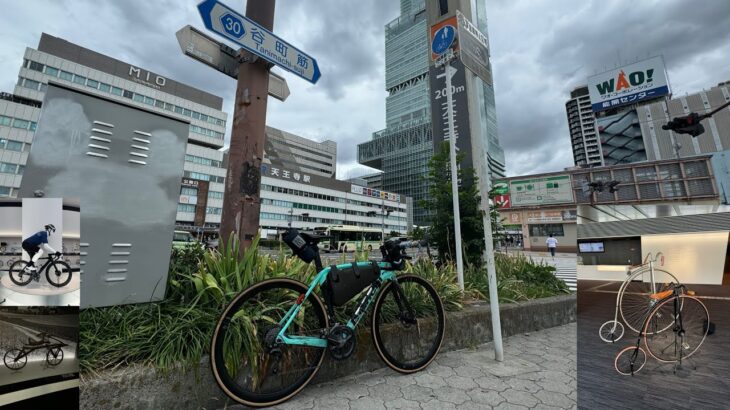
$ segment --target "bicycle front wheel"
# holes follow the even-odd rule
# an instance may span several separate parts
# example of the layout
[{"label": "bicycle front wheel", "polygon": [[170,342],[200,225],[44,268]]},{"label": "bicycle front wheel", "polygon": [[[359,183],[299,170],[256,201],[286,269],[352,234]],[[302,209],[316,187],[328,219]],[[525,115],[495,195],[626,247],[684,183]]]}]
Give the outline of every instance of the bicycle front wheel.
[{"label": "bicycle front wheel", "polygon": [[46,271],[46,278],[50,284],[56,287],[62,287],[66,285],[70,282],[72,275],[71,267],[68,263],[61,261],[54,261]]},{"label": "bicycle front wheel", "polygon": [[19,286],[24,286],[31,282],[32,278],[31,273],[25,271],[25,268],[28,262],[22,260],[18,260],[12,264],[12,265],[9,269],[9,275],[12,282]]},{"label": "bicycle front wheel", "polygon": [[325,348],[278,343],[276,339],[281,327],[280,323],[289,310],[300,302],[299,311],[285,333],[289,337],[323,337],[328,327],[328,320],[324,306],[318,297],[313,293],[305,299],[299,300],[307,291],[307,286],[295,280],[282,278],[267,280],[252,286],[236,296],[221,315],[214,332],[211,348],[211,363],[213,374],[220,388],[232,399],[242,404],[253,407],[271,406],[283,402],[296,394],[314,377],[324,357]]},{"label": "bicycle front wheel", "polygon": [[20,370],[26,365],[27,361],[27,356],[19,349],[15,348],[6,352],[4,356],[4,363],[7,368],[13,370]]},{"label": "bicycle front wheel", "polygon": [[[671,283],[680,284],[674,275],[661,269],[654,269],[654,287],[652,287],[649,269],[641,269],[630,276],[627,283],[622,292],[619,301],[620,313],[624,322],[630,329],[638,334],[643,325],[647,314],[655,302],[649,297],[653,293],[657,293],[671,289]],[[661,332],[667,329],[667,326],[650,329],[651,332]],[[667,325],[671,326],[671,322]]]},{"label": "bicycle front wheel", "polygon": [[697,298],[685,295],[681,295],[666,299],[658,304],[653,308],[650,316],[646,322],[645,328],[653,326],[669,328],[661,333],[656,332],[644,335],[648,354],[661,362],[668,363],[676,362],[689,357],[696,352],[705,340],[709,325],[709,314],[704,304]]},{"label": "bicycle front wheel", "polygon": [[429,282],[419,276],[405,275],[397,277],[397,283],[391,281],[386,284],[376,300],[371,321],[373,341],[379,355],[388,366],[401,373],[412,373],[421,370],[430,364],[438,352],[443,341],[445,326],[445,315],[442,302],[435,289]]}]

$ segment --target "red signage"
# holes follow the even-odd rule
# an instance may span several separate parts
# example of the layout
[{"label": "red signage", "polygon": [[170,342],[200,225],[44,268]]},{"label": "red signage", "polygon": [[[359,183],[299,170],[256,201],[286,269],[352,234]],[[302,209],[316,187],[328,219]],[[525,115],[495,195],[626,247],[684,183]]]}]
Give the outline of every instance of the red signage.
[{"label": "red signage", "polygon": [[509,194],[505,195],[496,195],[494,198],[494,202],[497,207],[501,209],[506,208],[511,208],[511,203]]}]

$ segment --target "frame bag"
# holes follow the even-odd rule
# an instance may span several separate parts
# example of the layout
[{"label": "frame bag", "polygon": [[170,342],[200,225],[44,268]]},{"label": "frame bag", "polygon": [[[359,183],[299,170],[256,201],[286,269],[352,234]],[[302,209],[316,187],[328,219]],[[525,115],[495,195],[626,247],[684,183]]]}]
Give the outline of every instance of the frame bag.
[{"label": "frame bag", "polygon": [[365,266],[358,266],[357,263],[353,263],[349,266],[341,269],[334,265],[331,266],[327,279],[324,285],[325,291],[329,293],[329,298],[333,305],[341,307],[380,277],[380,269],[376,261],[371,261],[369,265]]}]

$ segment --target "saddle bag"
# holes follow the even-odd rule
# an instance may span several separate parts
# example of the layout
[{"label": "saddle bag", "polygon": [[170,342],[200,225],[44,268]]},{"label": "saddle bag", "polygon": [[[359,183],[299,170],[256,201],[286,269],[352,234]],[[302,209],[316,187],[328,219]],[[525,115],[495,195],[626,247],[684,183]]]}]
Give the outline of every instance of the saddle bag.
[{"label": "saddle bag", "polygon": [[374,282],[380,275],[380,269],[376,261],[371,261],[369,265],[363,266],[353,262],[350,266],[340,269],[335,265],[331,265],[327,280],[324,284],[325,292],[329,293],[329,298],[334,306],[340,306],[344,305],[363,290]]},{"label": "saddle bag", "polygon": [[294,229],[289,229],[284,235],[282,239],[292,250],[295,255],[305,262],[309,263],[314,260],[318,250],[314,248],[315,245],[308,244],[306,240],[301,236],[298,230]]}]

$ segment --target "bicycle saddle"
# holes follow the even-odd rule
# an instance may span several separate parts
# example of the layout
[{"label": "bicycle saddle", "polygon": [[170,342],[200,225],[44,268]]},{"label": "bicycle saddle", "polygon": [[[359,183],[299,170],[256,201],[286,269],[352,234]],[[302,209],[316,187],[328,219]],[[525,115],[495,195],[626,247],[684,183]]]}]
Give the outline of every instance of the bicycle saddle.
[{"label": "bicycle saddle", "polygon": [[650,299],[654,300],[658,300],[657,301],[669,296],[673,293],[673,290],[670,289],[665,291],[653,294],[650,295]]}]

